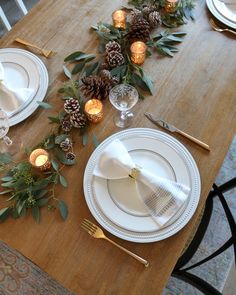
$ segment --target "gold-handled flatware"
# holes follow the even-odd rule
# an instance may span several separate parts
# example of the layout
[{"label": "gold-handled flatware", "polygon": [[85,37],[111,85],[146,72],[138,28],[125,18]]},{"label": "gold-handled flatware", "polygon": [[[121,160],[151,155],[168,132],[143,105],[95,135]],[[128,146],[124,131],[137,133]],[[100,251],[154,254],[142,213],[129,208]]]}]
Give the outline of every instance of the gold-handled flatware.
[{"label": "gold-handled flatware", "polygon": [[100,228],[94,224],[90,221],[86,219],[85,218],[82,222],[81,227],[93,237],[95,238],[99,238],[104,239],[108,241],[131,256],[143,264],[144,264],[145,268],[149,266],[149,262],[121,246],[113,241],[107,237],[105,235],[101,228]]},{"label": "gold-handled flatware", "polygon": [[194,142],[203,148],[209,151],[210,151],[210,146],[205,143],[186,133],[180,130],[174,126],[161,119],[157,119],[150,113],[146,112],[144,115],[153,123],[171,132],[175,132],[180,134],[185,137]]},{"label": "gold-handled flatware", "polygon": [[30,47],[35,48],[38,50],[39,50],[40,54],[46,57],[47,58],[52,56],[56,54],[56,52],[54,51],[45,49],[38,46],[34,44],[20,38],[16,38],[15,41],[19,43]]},{"label": "gold-handled flatware", "polygon": [[211,20],[210,18],[210,22],[212,29],[213,27],[213,30],[220,32],[229,32],[235,35],[236,35],[236,31],[226,28],[222,28],[217,25],[212,18]]}]

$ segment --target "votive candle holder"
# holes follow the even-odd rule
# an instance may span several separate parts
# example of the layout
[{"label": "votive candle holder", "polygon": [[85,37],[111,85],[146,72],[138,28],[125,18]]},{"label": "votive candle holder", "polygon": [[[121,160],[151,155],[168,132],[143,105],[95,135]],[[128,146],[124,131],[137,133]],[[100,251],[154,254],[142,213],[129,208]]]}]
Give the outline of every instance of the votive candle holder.
[{"label": "votive candle holder", "polygon": [[89,121],[90,121],[93,123],[97,123],[101,121],[103,117],[103,105],[101,101],[97,99],[93,98],[93,99],[88,100],[85,105],[84,110],[85,113]]},{"label": "votive candle holder", "polygon": [[126,27],[126,12],[123,10],[115,10],[117,11],[113,12],[112,16],[113,22],[114,27],[119,28],[125,29]]},{"label": "votive candle holder", "polygon": [[145,43],[141,41],[137,41],[133,43],[132,44],[130,48],[131,54],[131,60],[134,64],[138,65],[142,65],[144,63],[146,56],[146,51],[147,47]]},{"label": "votive candle holder", "polygon": [[42,171],[44,171],[49,170],[51,166],[51,162],[49,160],[49,155],[47,151],[43,149],[39,148],[32,151],[29,158],[29,162],[30,162],[32,166]]}]

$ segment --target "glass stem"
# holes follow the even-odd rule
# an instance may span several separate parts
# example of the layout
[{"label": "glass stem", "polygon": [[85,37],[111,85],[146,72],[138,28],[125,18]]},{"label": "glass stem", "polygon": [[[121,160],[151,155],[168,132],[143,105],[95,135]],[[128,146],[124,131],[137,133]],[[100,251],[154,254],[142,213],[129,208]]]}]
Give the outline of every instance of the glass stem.
[{"label": "glass stem", "polygon": [[124,120],[122,121],[126,120],[126,111],[121,111],[121,115],[120,116],[121,120]]}]

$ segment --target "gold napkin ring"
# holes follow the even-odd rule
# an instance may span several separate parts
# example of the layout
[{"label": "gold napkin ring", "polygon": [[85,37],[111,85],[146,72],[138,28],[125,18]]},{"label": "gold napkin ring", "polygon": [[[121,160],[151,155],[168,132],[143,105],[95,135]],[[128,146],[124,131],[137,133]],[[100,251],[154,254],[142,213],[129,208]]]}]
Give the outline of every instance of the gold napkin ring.
[{"label": "gold napkin ring", "polygon": [[131,170],[131,174],[130,172],[129,177],[135,180],[137,179],[140,173],[140,170],[137,168],[132,168]]}]

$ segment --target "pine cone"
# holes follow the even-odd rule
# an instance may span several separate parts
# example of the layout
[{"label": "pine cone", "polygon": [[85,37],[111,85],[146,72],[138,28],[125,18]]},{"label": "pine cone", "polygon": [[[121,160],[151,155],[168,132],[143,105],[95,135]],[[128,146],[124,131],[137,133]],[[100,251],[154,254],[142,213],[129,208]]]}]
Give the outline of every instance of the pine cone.
[{"label": "pine cone", "polygon": [[134,23],[130,26],[130,31],[128,35],[129,42],[132,43],[135,41],[141,41],[146,42],[149,40],[150,36],[150,26],[148,22],[143,18],[140,18]]},{"label": "pine cone", "polygon": [[102,72],[101,70],[99,74],[101,78],[107,80],[105,79],[111,80],[112,79],[112,75],[111,75],[110,71],[106,70],[102,70]]},{"label": "pine cone", "polygon": [[106,48],[106,52],[107,54],[112,51],[121,52],[121,47],[119,43],[115,41],[111,41],[107,43],[105,47]]},{"label": "pine cone", "polygon": [[92,76],[85,77],[81,79],[81,80],[83,84],[81,87],[81,90],[83,93],[87,98],[91,98],[94,97],[99,98],[100,94],[100,89],[103,83],[101,77],[95,76],[97,75],[90,75]]},{"label": "pine cone", "polygon": [[85,127],[87,123],[87,119],[85,115],[78,112],[76,113],[71,114],[70,119],[71,124],[76,128],[81,128]]},{"label": "pine cone", "polygon": [[161,18],[161,17],[158,11],[154,11],[155,12],[151,12],[149,15],[149,16],[148,20],[151,28],[155,28],[156,27],[160,24],[162,23]]},{"label": "pine cone", "polygon": [[113,51],[109,52],[106,56],[106,60],[110,67],[113,68],[114,68],[123,64],[124,62],[124,57],[122,53],[116,51]]},{"label": "pine cone", "polygon": [[64,152],[65,150],[65,152],[70,150],[72,147],[72,143],[70,139],[68,138],[65,139],[65,140],[60,143],[60,147]]},{"label": "pine cone", "polygon": [[149,6],[145,6],[142,10],[143,16],[147,21],[150,13],[155,11],[157,10],[155,5],[147,5]]},{"label": "pine cone", "polygon": [[133,23],[137,21],[138,19],[142,18],[142,12],[139,10],[135,8],[135,9],[132,10],[130,14],[131,19],[131,23]]},{"label": "pine cone", "polygon": [[70,132],[71,128],[72,130],[72,125],[69,120],[65,119],[61,122],[62,131],[63,130],[65,132]]},{"label": "pine cone", "polygon": [[73,161],[76,157],[76,156],[73,152],[70,152],[66,153],[66,159],[71,160]]},{"label": "pine cone", "polygon": [[79,102],[78,100],[73,98],[70,98],[66,100],[64,104],[64,108],[65,112],[71,114],[79,111],[80,107]]},{"label": "pine cone", "polygon": [[110,68],[108,64],[108,63],[105,62],[100,65],[100,69],[101,71],[104,70],[109,70]]}]

